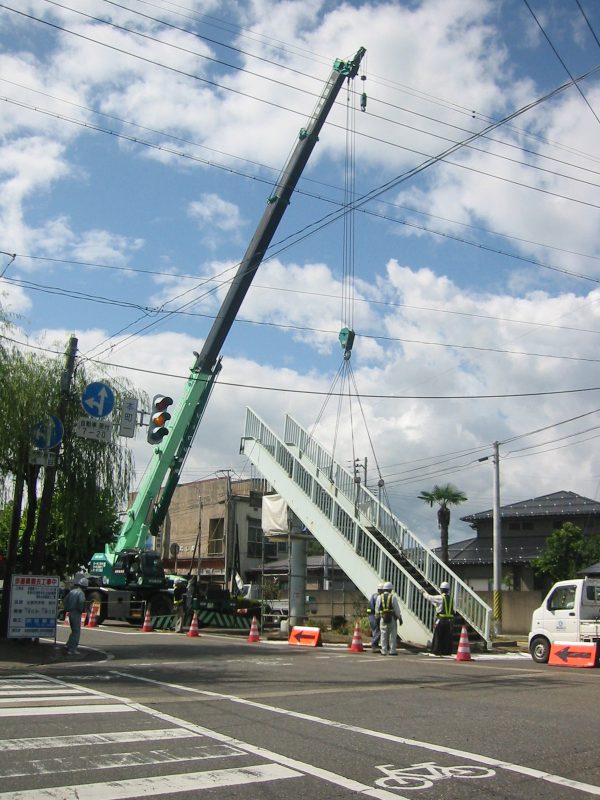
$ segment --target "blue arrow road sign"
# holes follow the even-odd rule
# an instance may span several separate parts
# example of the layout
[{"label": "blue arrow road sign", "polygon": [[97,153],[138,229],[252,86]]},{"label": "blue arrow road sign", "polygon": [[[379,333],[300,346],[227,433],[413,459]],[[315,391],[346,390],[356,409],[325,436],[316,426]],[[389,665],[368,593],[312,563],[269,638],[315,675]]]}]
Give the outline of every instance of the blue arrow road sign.
[{"label": "blue arrow road sign", "polygon": [[113,409],[115,401],[114,394],[110,386],[101,382],[95,382],[86,386],[82,394],[81,403],[84,410],[92,417],[104,417],[111,413]]},{"label": "blue arrow road sign", "polygon": [[33,430],[33,444],[36,449],[50,449],[56,446],[62,441],[64,430],[61,420],[57,417],[53,415],[36,424]]}]

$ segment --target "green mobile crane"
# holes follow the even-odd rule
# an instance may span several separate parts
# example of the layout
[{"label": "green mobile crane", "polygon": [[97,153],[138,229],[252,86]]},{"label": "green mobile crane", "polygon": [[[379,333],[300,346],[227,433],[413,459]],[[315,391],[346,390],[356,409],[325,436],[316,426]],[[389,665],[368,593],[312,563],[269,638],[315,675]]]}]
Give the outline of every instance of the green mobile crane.
[{"label": "green mobile crane", "polygon": [[196,355],[182,398],[174,409],[172,419],[166,410],[172,402],[171,398],[158,396],[154,398],[149,441],[157,441],[151,461],[145,473],[132,506],[128,511],[117,541],[106,545],[104,553],[95,553],[90,560],[88,598],[100,604],[100,620],[107,618],[135,618],[133,603],[148,603],[152,614],[165,614],[171,611],[171,600],[159,554],[145,548],[149,536],[156,536],[164,520],[184,463],[208,402],[221,365],[220,351],[253,279],[289,203],[292,194],[316,143],[322,127],[344,82],[353,79],[357,74],[365,49],[361,47],[351,60],[335,60],[331,74],[307,126],[300,131],[297,143],[279,179],[200,353]]}]

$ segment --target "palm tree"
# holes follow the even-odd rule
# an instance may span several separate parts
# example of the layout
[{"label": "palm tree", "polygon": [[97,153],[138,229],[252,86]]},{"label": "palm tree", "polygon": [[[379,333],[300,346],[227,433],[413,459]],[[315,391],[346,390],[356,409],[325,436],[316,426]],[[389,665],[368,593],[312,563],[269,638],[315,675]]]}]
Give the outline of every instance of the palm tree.
[{"label": "palm tree", "polygon": [[438,526],[440,529],[441,551],[441,560],[448,565],[449,557],[448,551],[449,535],[448,535],[450,520],[450,505],[459,505],[467,500],[467,496],[453,485],[449,483],[444,485],[435,485],[431,491],[423,491],[419,494],[418,498],[429,504],[431,508],[436,502],[439,507],[437,512]]}]

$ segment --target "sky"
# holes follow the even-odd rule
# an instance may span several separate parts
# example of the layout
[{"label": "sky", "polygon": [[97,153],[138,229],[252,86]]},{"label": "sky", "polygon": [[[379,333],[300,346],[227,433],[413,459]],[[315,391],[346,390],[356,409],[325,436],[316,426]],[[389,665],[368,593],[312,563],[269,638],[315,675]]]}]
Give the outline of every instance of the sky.
[{"label": "sky", "polygon": [[[247,406],[280,435],[289,413],[344,465],[360,464],[359,475],[373,488],[381,478],[392,510],[425,544],[439,541],[435,513],[417,497],[437,484],[452,483],[469,498],[451,513],[450,541],[469,538],[473,531],[459,517],[493,507],[493,442],[499,442],[502,505],[566,489],[599,500],[600,363],[600,7],[591,0],[440,0],[381,2],[171,0],[6,0],[0,6],[0,306],[15,322],[11,336],[26,351],[63,354],[71,334],[78,338],[78,358],[108,382],[124,378],[145,394],[169,393],[176,401],[279,174],[330,75],[334,61],[367,48],[358,77],[343,88],[222,350],[223,368],[183,472],[183,482],[224,474],[247,477],[257,473],[238,450]],[[137,481],[152,457],[144,428],[122,443],[134,452]],[[350,361],[345,363],[337,334],[345,326],[357,333]]]}]

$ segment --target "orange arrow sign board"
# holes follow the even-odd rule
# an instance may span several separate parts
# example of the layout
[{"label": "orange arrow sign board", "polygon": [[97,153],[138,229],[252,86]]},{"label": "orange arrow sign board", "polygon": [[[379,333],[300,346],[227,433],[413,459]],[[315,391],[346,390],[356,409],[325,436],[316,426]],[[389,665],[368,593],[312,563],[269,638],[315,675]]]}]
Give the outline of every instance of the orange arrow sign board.
[{"label": "orange arrow sign board", "polygon": [[554,642],[551,646],[550,654],[548,662],[548,665],[578,667],[593,667],[597,666],[597,643],[592,643]]},{"label": "orange arrow sign board", "polygon": [[321,632],[319,628],[313,627],[294,626],[289,635],[288,644],[292,645],[317,647],[318,646],[322,646]]}]

